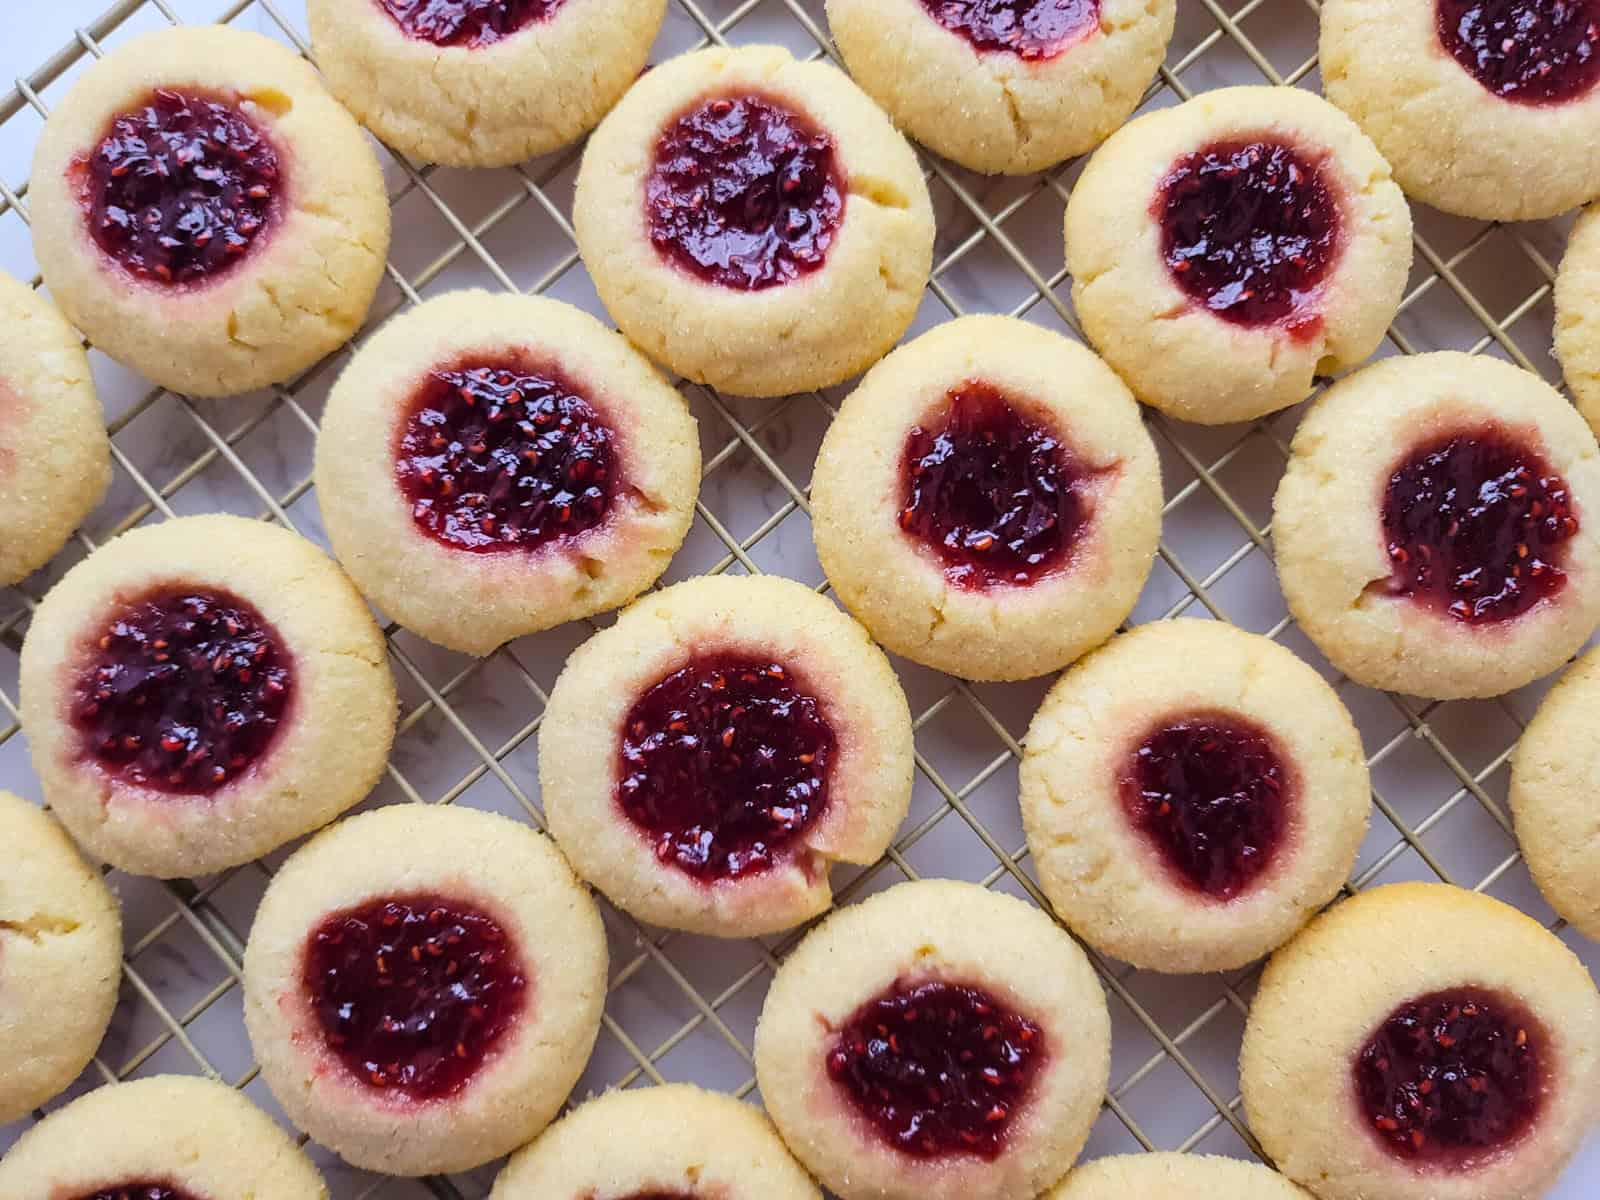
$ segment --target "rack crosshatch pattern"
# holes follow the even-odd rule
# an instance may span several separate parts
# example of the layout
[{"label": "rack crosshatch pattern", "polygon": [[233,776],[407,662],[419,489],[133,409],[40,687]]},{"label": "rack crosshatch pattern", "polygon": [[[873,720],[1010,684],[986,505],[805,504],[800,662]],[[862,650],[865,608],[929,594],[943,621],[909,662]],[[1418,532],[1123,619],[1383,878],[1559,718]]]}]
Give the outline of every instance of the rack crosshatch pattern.
[{"label": "rack crosshatch pattern", "polygon": [[[1549,681],[1496,701],[1433,704],[1369,692],[1337,677],[1287,618],[1270,564],[1270,504],[1299,408],[1250,425],[1205,430],[1145,414],[1163,459],[1166,499],[1160,557],[1133,621],[1200,614],[1279,638],[1334,679],[1362,729],[1373,772],[1373,823],[1349,889],[1407,878],[1438,878],[1492,892],[1546,920],[1594,967],[1600,953],[1553,918],[1520,865],[1504,799],[1509,749]],[[221,508],[278,522],[324,541],[311,487],[311,453],[322,396],[350,354],[348,347],[289,384],[249,399],[198,404],[148,386],[96,353],[91,355],[110,418],[117,479],[106,502],[44,576],[0,593],[0,784],[37,797],[16,708],[17,653],[31,612],[49,579],[109,536],[143,522]],[[238,968],[251,915],[280,854],[214,878],[166,883],[113,874],[126,911],[125,985],[110,1035],[72,1095],[105,1081],[171,1070],[222,1077],[276,1114],[243,1038]],[[1008,686],[968,685],[897,661],[916,717],[918,772],[911,816],[883,861],[834,873],[839,903],[923,875],[956,875],[1045,903],[1032,878],[1015,803],[1019,739],[1049,680]],[[567,652],[591,631],[582,623],[516,642],[481,661],[450,655],[390,626],[387,632],[404,703],[395,754],[372,802],[461,802],[521,816],[541,827],[534,744],[548,691]],[[424,297],[468,285],[547,293],[601,312],[575,251],[568,214],[577,147],[516,168],[480,173],[413,167],[381,148],[396,220],[386,284],[362,335]],[[601,1042],[575,1097],[606,1088],[690,1079],[752,1099],[751,1034],[770,975],[799,933],[734,944],[644,929],[601,900],[612,950],[612,976]],[[1087,1154],[1161,1148],[1249,1155],[1258,1150],[1242,1118],[1233,1057],[1259,966],[1226,976],[1158,977],[1091,955],[1110,995],[1114,1033],[1112,1084]],[[666,581],[706,572],[776,570],[827,589],[810,547],[806,482],[817,444],[844,388],[772,401],[734,401],[685,383],[706,453],[696,524]],[[1549,348],[1551,282],[1567,223],[1490,227],[1417,209],[1416,268],[1383,354],[1447,348],[1498,355],[1559,382]],[[1082,160],[1036,178],[987,180],[922,156],[940,220],[933,278],[912,333],[967,311],[1006,311],[1078,337],[1062,263],[1060,215]],[[1316,89],[1316,0],[1250,0],[1231,12],[1216,0],[1185,0],[1168,58],[1144,105],[1159,108],[1218,85],[1261,81]],[[0,147],[25,164],[43,117],[77,68],[133,32],[172,22],[222,19],[308,49],[302,11],[291,0],[119,0],[0,99]],[[820,3],[812,0],[674,0],[652,62],[705,43],[779,41],[805,57],[831,56]],[[359,1172],[312,1146],[338,1197],[422,1195],[475,1200],[486,1193],[496,1164],[464,1175],[409,1182]],[[27,183],[0,177],[0,266],[39,283],[27,247]],[[1581,1163],[1557,1195],[1584,1193]],[[33,1122],[0,1128],[2,1149]]]}]

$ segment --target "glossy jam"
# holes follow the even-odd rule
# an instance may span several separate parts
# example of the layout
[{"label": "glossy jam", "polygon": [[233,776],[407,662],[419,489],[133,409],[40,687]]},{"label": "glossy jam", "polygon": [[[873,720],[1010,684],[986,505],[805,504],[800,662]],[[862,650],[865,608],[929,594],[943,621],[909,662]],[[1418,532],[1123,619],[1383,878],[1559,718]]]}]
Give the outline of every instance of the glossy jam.
[{"label": "glossy jam", "polygon": [[1341,210],[1320,167],[1308,156],[1288,144],[1269,140],[1216,142],[1176,162],[1161,185],[1155,211],[1161,228],[1163,255],[1171,277],[1183,292],[1221,318],[1243,326],[1283,325],[1293,332],[1314,328],[1319,316],[1311,310],[1317,292],[1333,266],[1340,246]]},{"label": "glossy jam", "polygon": [[195,1194],[164,1181],[138,1180],[119,1183],[102,1188],[96,1192],[79,1195],[75,1200],[198,1200]]},{"label": "glossy jam", "polygon": [[923,6],[938,24],[964,37],[979,51],[1009,51],[1028,61],[1051,60],[1098,26],[1099,0],[921,0]]},{"label": "glossy jam", "polygon": [[450,548],[482,553],[537,550],[554,541],[574,538],[604,523],[619,486],[615,433],[575,385],[554,368],[533,368],[506,362],[474,362],[432,372],[418,390],[396,450],[396,476],[419,531]]},{"label": "glossy jam", "polygon": [[657,140],[654,163],[645,184],[646,217],[651,241],[663,258],[707,282],[736,290],[755,291],[788,283],[821,267],[840,227],[845,207],[845,191],[831,136],[776,100],[753,95],[707,99],[672,122]]},{"label": "glossy jam", "polygon": [[1367,1040],[1353,1066],[1355,1090],[1371,1130],[1390,1155],[1418,1163],[1462,1164],[1491,1154],[1517,1141],[1535,1122],[1542,1107],[1545,1087],[1542,1063],[1545,1041],[1542,1031],[1515,1000],[1483,989],[1467,987],[1423,995],[1398,1007]]},{"label": "glossy jam", "polygon": [[1028,584],[1066,564],[1090,515],[1091,474],[1078,463],[1057,434],[1021,414],[996,388],[972,380],[951,391],[937,422],[911,429],[902,454],[900,527],[938,556],[951,583],[970,588]]},{"label": "glossy jam", "polygon": [[862,1006],[834,1036],[828,1051],[826,1070],[853,1106],[892,1148],[919,1159],[969,1154],[991,1161],[1001,1153],[1014,1117],[1028,1102],[1037,1073],[1046,1059],[1045,1035],[1038,1025],[979,988],[939,980],[914,984],[900,982]]},{"label": "glossy jam", "polygon": [[1511,102],[1535,105],[1554,105],[1582,98],[1600,82],[1600,0],[1436,0],[1436,26],[1440,45],[1489,92]]},{"label": "glossy jam", "polygon": [[429,1100],[457,1093],[495,1049],[530,998],[532,986],[504,929],[492,916],[459,898],[425,893],[388,896],[327,917],[308,938],[302,980],[326,1045],[355,1079],[376,1090],[414,1100]]},{"label": "glossy jam", "polygon": [[79,736],[83,755],[117,780],[171,794],[209,794],[249,770],[271,747],[286,716],[295,685],[292,658],[277,632],[248,601],[224,591],[165,587],[125,604],[97,633],[72,689],[71,721]]},{"label": "glossy jam", "polygon": [[532,24],[548,19],[565,0],[377,0],[382,8],[407,36],[439,46],[479,48],[495,44]]},{"label": "glossy jam", "polygon": [[768,869],[792,854],[795,841],[824,813],[837,740],[819,701],[784,664],[733,654],[708,654],[697,657],[642,692],[623,722],[619,751],[617,799],[626,817],[649,838],[659,860],[706,883],[738,878]]},{"label": "glossy jam", "polygon": [[283,167],[269,136],[241,106],[223,100],[163,89],[155,91],[142,107],[119,114],[83,166],[79,179],[91,236],[100,249],[136,278],[162,285],[198,284],[233,270],[267,236],[277,216],[283,185]]},{"label": "glossy jam", "polygon": [[1564,480],[1529,445],[1506,429],[1490,426],[1437,439],[1413,449],[1391,473],[1382,501],[1382,530],[1393,572],[1388,589],[1472,624],[1510,620],[1562,589],[1565,546],[1580,526]]}]

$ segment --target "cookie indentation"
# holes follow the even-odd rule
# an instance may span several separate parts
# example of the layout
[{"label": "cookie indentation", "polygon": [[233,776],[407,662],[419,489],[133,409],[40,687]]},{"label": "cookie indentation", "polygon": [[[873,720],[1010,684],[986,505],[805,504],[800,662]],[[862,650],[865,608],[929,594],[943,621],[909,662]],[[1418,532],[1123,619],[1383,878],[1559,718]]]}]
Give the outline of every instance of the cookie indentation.
[{"label": "cookie indentation", "polygon": [[109,1185],[95,1192],[79,1196],[75,1200],[200,1200],[194,1193],[164,1181],[137,1180]]},{"label": "cookie indentation", "polygon": [[1098,26],[1099,0],[921,0],[924,8],[943,27],[964,37],[979,51],[1009,51],[1028,61],[1052,59]]},{"label": "cookie indentation", "polygon": [[548,19],[565,0],[378,0],[383,9],[407,36],[441,46],[457,46],[475,49],[495,44],[534,23]]},{"label": "cookie indentation", "polygon": [[1600,0],[1437,0],[1436,25],[1440,45],[1491,94],[1512,102],[1526,104],[1560,104],[1586,95],[1600,80]]}]

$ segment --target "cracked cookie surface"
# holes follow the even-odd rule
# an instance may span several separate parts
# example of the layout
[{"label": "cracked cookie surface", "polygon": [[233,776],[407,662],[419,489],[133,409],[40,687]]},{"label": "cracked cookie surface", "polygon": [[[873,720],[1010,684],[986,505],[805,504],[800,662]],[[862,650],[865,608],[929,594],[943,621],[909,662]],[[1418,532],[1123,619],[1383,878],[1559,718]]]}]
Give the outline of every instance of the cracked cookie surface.
[{"label": "cracked cookie surface", "polygon": [[1570,234],[1554,284],[1555,318],[1554,349],[1578,409],[1595,429],[1600,429],[1600,207],[1592,207],[1579,217]]}]

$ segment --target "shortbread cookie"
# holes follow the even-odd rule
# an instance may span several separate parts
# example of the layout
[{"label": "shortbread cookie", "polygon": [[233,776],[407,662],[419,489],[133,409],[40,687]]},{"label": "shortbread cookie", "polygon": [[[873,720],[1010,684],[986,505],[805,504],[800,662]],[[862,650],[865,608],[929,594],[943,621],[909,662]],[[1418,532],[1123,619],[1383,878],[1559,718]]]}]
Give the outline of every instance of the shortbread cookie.
[{"label": "shortbread cookie", "polygon": [[1057,913],[1080,937],[1104,953],[1144,968],[1169,972],[1217,971],[1241,967],[1282,944],[1338,892],[1356,860],[1370,811],[1369,778],[1358,730],[1337,695],[1318,673],[1275,642],[1213,620],[1181,620],[1150,623],[1116,639],[1060,677],[1031,721],[1020,773],[1022,815],[1041,884]]},{"label": "shortbread cookie", "polygon": [[0,791],[0,914],[0,1059],[6,1066],[0,1077],[0,1126],[21,1117],[64,1090],[88,1065],[106,1030],[116,1003],[121,972],[121,921],[118,903],[99,875],[84,860],[59,824],[39,807],[5,791]]},{"label": "shortbread cookie", "polygon": [[389,211],[380,169],[368,141],[306,61],[267,37],[219,25],[171,27],[133,38],[87,69],[55,107],[37,145],[30,182],[35,255],[54,300],[95,345],[163,387],[198,396],[223,396],[290,379],[347,340],[364,319],[383,271],[389,239]]},{"label": "shortbread cookie", "polygon": [[[1600,206],[1585,211],[1573,228],[1554,285],[1555,319],[1554,348],[1578,409],[1590,423],[1591,428],[1600,429]],[[1600,46],[1595,55],[1600,60]]]},{"label": "shortbread cookie", "polygon": [[905,132],[940,154],[981,173],[1026,174],[1092,150],[1132,114],[1161,64],[1174,26],[1176,0],[1025,0],[998,4],[990,0],[828,0],[827,13],[833,38],[853,76]]},{"label": "shortbread cookie", "polygon": [[578,872],[623,909],[651,924],[720,936],[753,936],[789,928],[826,910],[831,900],[828,871],[835,860],[866,865],[881,856],[909,808],[914,740],[908,704],[889,663],[857,623],[805,586],[779,577],[699,577],[644,597],[572,654],[552,691],[539,736],[539,782],[551,830]]},{"label": "shortbread cookie", "polygon": [[347,578],[313,544],[282,528],[234,516],[203,516],[171,520],[125,533],[79,563],[49,592],[33,617],[20,657],[21,712],[45,800],[90,853],[128,872],[165,877],[201,875],[244,863],[321,826],[366,796],[384,769],[395,728],[398,702],[381,632]]},{"label": "shortbread cookie", "polygon": [[470,809],[414,804],[386,807],[339,823],[293,854],[269,885],[256,916],[244,960],[245,1023],[263,1078],[295,1124],[360,1168],[393,1174],[418,1175],[468,1170],[525,1144],[553,1118],[578,1079],[599,1031],[606,986],[607,954],[603,926],[594,902],[548,839],[511,819]]},{"label": "shortbread cookie", "polygon": [[1053,672],[1105,640],[1129,614],[1149,573],[1158,541],[1162,499],[1157,456],[1134,399],[1113,372],[1082,345],[1017,319],[978,315],[946,323],[893,352],[847,397],[822,444],[812,481],[812,519],[818,556],[842,603],[890,650],[917,662],[974,680],[1018,679]]},{"label": "shortbread cookie", "polygon": [[1600,450],[1584,421],[1558,393],[1536,376],[1500,361],[1451,351],[1384,360],[1329,388],[1300,424],[1274,505],[1273,532],[1281,584],[1292,615],[1331,663],[1362,685],[1433,698],[1484,697],[1508,692],[1558,668],[1577,651],[1600,621]]},{"label": "shortbread cookie", "polygon": [[1555,216],[1600,195],[1600,161],[1590,152],[1600,120],[1600,0],[1493,0],[1325,0],[1321,14],[1319,61],[1326,96],[1361,124],[1393,166],[1395,178],[1411,197],[1450,213],[1487,220],[1525,220]]},{"label": "shortbread cookie", "polygon": [[695,422],[682,398],[627,341],[578,309],[544,298],[466,290],[433,299],[385,325],[358,350],[329,396],[318,441],[315,479],[326,528],[339,559],[368,598],[400,624],[451,649],[481,655],[516,637],[618,606],[647,589],[665,569],[693,520],[702,463]]},{"label": "shortbread cookie", "polygon": [[806,938],[778,971],[766,999],[755,1039],[756,1072],[763,1100],[790,1148],[839,1200],[1030,1200],[1065,1174],[1084,1144],[1101,1104],[1109,1070],[1109,1018],[1102,990],[1084,953],[1044,913],[1026,903],[968,883],[928,881],[901,885],[838,912]]},{"label": "shortbread cookie", "polygon": [[1251,1128],[1280,1170],[1328,1200],[1535,1200],[1544,1195],[1589,1130],[1600,1077],[1600,998],[1585,966],[1554,936],[1510,905],[1445,884],[1400,884],[1373,889],[1332,909],[1270,960],[1248,1016],[1240,1062],[1240,1084]]},{"label": "shortbread cookie", "polygon": [[934,226],[931,203],[915,154],[868,97],[835,68],[821,61],[798,62],[779,46],[695,51],[653,69],[634,86],[590,138],[577,181],[573,217],[580,252],[601,298],[625,335],[683,377],[737,394],[776,395],[834,385],[860,372],[884,354],[908,327],[930,274]]},{"label": "shortbread cookie", "polygon": [[1263,1165],[1223,1157],[1188,1154],[1148,1152],[1100,1159],[1073,1170],[1062,1185],[1046,1195],[1043,1200],[1312,1200],[1312,1195]]},{"label": "shortbread cookie", "polygon": [[663,0],[311,0],[306,8],[316,57],[333,93],[380,139],[415,160],[459,166],[499,166],[518,162],[568,144],[592,128],[639,76],[666,11]]},{"label": "shortbread cookie", "polygon": [[1207,92],[1174,108],[1152,112],[1123,127],[1095,154],[1073,191],[1065,216],[1066,251],[1077,313],[1090,340],[1142,401],[1178,418],[1208,424],[1244,421],[1290,406],[1308,396],[1315,377],[1354,366],[1373,354],[1398,308],[1411,263],[1411,218],[1404,198],[1372,142],[1344,115],[1311,93],[1292,88],[1239,87]]}]

